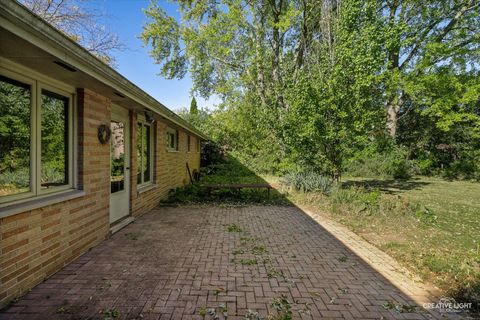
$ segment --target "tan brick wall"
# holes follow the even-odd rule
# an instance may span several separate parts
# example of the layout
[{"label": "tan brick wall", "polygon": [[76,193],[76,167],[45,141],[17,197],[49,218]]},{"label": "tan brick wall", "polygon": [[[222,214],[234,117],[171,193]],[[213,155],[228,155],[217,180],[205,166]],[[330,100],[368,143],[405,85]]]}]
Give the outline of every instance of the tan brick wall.
[{"label": "tan brick wall", "polygon": [[[87,89],[80,89],[78,93],[78,186],[87,193],[83,197],[6,217],[0,219],[0,307],[24,293],[103,240],[109,232],[110,154],[110,144],[100,145],[97,136],[97,129],[100,124],[109,124],[111,116],[111,101]],[[138,216],[147,212],[158,204],[159,200],[167,198],[169,189],[187,184],[189,180],[186,165],[187,160],[192,171],[200,167],[200,154],[196,148],[196,137],[191,136],[191,152],[187,153],[187,133],[179,128],[179,152],[169,152],[166,148],[166,134],[167,124],[159,121],[154,124],[155,138],[154,188],[141,193],[137,192],[136,173],[136,129],[136,114],[130,111],[131,123],[131,215]]]},{"label": "tan brick wall", "polygon": [[[132,212],[133,216],[138,216],[152,209],[158,204],[160,200],[167,198],[170,189],[185,185],[190,182],[186,164],[188,162],[191,173],[195,169],[200,169],[200,154],[196,148],[197,137],[191,135],[191,152],[187,152],[188,133],[179,129],[179,151],[168,151],[166,145],[166,137],[168,125],[161,121],[156,121],[153,129],[155,133],[154,138],[155,151],[154,174],[154,184],[152,188],[147,191],[142,192],[141,189],[137,190],[137,186],[136,171],[136,152],[132,152],[132,157],[131,161],[132,167],[131,184],[132,188],[131,197]],[[132,150],[135,150],[136,140],[136,130],[132,130]],[[132,129],[136,123],[136,115],[132,114]]]},{"label": "tan brick wall", "polygon": [[109,229],[108,220],[109,194],[109,171],[104,169],[109,167],[109,146],[99,144],[97,137],[98,124],[110,122],[110,101],[88,90],[79,90],[77,103],[78,113],[78,166],[78,172],[79,184],[87,194],[83,197],[10,216],[0,219],[1,250],[0,271],[0,305],[4,304],[13,298],[20,295],[49,276],[104,239]]}]

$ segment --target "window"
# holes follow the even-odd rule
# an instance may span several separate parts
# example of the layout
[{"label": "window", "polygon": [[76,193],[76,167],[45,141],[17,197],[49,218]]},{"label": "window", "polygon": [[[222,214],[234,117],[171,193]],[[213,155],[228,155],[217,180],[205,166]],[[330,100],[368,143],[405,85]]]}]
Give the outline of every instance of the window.
[{"label": "window", "polygon": [[152,130],[151,125],[146,123],[142,118],[137,124],[137,139],[136,143],[137,149],[137,184],[140,185],[153,182],[152,176],[153,174],[153,147]]},{"label": "window", "polygon": [[73,94],[47,86],[41,82],[1,70],[0,80],[0,203],[32,197],[39,196],[73,187],[73,136],[72,103]]},{"label": "window", "polygon": [[191,139],[190,135],[188,135],[187,142],[187,151],[190,152],[191,150]]},{"label": "window", "polygon": [[196,151],[199,152],[200,152],[201,146],[201,142],[200,138],[197,137],[196,140],[197,144],[196,142]]},{"label": "window", "polygon": [[111,194],[117,193],[125,190],[125,141],[126,130],[125,125],[122,121],[111,120],[110,124],[111,134],[110,144],[111,150],[110,155],[111,159],[111,164],[110,166],[111,172],[110,176]]},{"label": "window", "polygon": [[1,175],[0,182],[0,195],[2,198],[18,194],[27,193],[31,191],[31,172],[30,168],[31,160],[31,113],[32,88],[31,85],[19,82],[4,77],[0,77],[0,171]]},{"label": "window", "polygon": [[68,185],[69,181],[68,162],[69,164],[69,100],[68,98],[52,92],[42,90],[41,97],[41,156],[41,188],[46,189],[57,186]]},{"label": "window", "polygon": [[178,130],[174,130],[169,128],[167,131],[167,149],[170,151],[178,151]]}]

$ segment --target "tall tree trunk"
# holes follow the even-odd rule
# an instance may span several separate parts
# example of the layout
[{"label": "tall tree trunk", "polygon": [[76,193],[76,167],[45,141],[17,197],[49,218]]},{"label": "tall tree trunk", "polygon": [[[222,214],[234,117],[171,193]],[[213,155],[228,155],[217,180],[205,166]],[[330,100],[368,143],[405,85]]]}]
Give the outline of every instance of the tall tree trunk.
[{"label": "tall tree trunk", "polygon": [[[387,113],[386,129],[391,137],[395,138],[397,130],[397,120],[400,107],[398,92],[399,91],[396,82],[390,90],[389,98],[386,105]],[[399,34],[396,34],[397,39],[388,49],[387,55],[388,63],[388,69],[390,74],[398,73],[399,70],[400,42]],[[400,4],[398,0],[394,0],[389,3],[389,25],[393,30],[397,23],[400,23],[403,17],[402,14],[398,15],[398,22],[397,19],[397,14]]]},{"label": "tall tree trunk", "polygon": [[398,116],[402,107],[403,107],[406,98],[405,95],[406,95],[404,91],[401,91],[398,95],[394,95],[387,103],[386,112],[387,110],[387,130],[390,136],[395,139],[397,131]]},{"label": "tall tree trunk", "polygon": [[400,107],[399,106],[393,103],[389,103],[387,106],[387,130],[389,134],[392,138],[396,138],[397,127],[397,123],[398,113],[400,109]]}]

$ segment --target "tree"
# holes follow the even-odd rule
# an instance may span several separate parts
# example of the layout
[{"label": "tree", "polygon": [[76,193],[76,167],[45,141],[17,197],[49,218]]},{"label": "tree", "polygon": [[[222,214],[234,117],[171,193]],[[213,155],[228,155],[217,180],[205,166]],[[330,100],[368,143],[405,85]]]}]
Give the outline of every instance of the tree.
[{"label": "tree", "polygon": [[[152,3],[144,13],[150,20],[144,27],[141,37],[146,45],[151,47],[150,54],[160,66],[160,74],[167,78],[183,78],[188,70],[193,79],[193,91],[205,98],[214,93],[223,98],[227,105],[232,105],[248,93],[255,96],[254,101],[264,119],[259,119],[259,125],[265,126],[276,136],[275,140],[285,152],[285,147],[282,138],[281,120],[289,105],[284,96],[286,88],[293,84],[286,81],[286,75],[297,75],[299,70],[305,66],[314,40],[318,36],[320,13],[317,9],[318,2],[313,0],[296,1],[286,0],[247,1],[241,0],[212,2],[208,0],[193,1],[179,0],[182,18],[180,23],[170,16],[156,3]],[[294,77],[293,81],[299,80]]]},{"label": "tree", "polygon": [[191,103],[190,106],[190,114],[195,115],[199,114],[198,113],[198,109],[197,102],[195,98],[196,97],[192,97]]},{"label": "tree", "polygon": [[[90,11],[80,4],[79,0],[20,0],[24,5],[34,13],[56,28],[63,32],[105,63],[114,64],[114,59],[112,55],[112,51],[117,50],[123,50],[124,46],[120,41],[117,35],[109,31],[105,26],[98,23],[103,16]],[[82,2],[89,1],[84,0]]]},{"label": "tree", "polygon": [[[343,159],[378,137],[397,136],[398,120],[408,120],[411,116],[428,118],[414,123],[434,123],[435,129],[446,133],[459,125],[467,126],[476,132],[480,126],[478,111],[479,105],[480,25],[478,1],[470,0],[415,1],[411,0],[362,1],[350,0],[273,0],[251,1],[241,0],[197,1],[179,0],[182,18],[180,22],[169,16],[154,2],[145,12],[150,21],[145,25],[141,38],[151,49],[150,54],[160,66],[161,74],[168,78],[181,78],[188,72],[192,75],[194,92],[204,97],[216,94],[223,99],[222,109],[214,114],[230,124],[216,127],[225,130],[223,136],[232,150],[242,150],[242,156],[252,162],[264,161],[269,164],[256,166],[273,170],[309,169],[322,170],[337,179],[342,171]],[[393,140],[387,143],[395,148]]]},{"label": "tree", "polygon": [[[387,53],[385,73],[385,89],[387,117],[387,130],[392,137],[396,137],[398,116],[410,110],[405,106],[413,93],[409,90],[414,87],[419,78],[435,74],[438,68],[449,68],[453,73],[462,74],[472,68],[478,69],[480,61],[480,6],[477,0],[466,0],[454,1],[450,0],[430,1],[389,0],[383,2],[381,13],[385,20],[385,49]],[[410,104],[411,108],[418,105]]]},{"label": "tree", "polygon": [[384,55],[378,36],[382,26],[375,15],[378,9],[376,1],[344,0],[340,6],[327,6],[322,8],[324,17],[322,29],[331,31],[329,35],[316,42],[312,56],[317,63],[301,71],[298,82],[290,90],[287,98],[290,107],[285,118],[285,128],[289,150],[288,154],[292,157],[290,162],[298,165],[297,170],[315,170],[330,174],[334,180],[339,180],[345,159],[352,154],[358,144],[365,143],[371,133],[377,130],[381,122],[378,104],[381,99],[379,72],[381,68]]}]

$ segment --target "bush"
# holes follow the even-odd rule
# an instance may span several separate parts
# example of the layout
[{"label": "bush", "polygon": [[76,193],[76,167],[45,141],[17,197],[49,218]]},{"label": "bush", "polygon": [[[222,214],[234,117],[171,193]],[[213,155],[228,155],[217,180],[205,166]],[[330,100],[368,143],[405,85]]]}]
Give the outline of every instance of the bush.
[{"label": "bush", "polygon": [[335,190],[332,194],[331,200],[333,204],[353,204],[358,205],[360,210],[371,209],[378,209],[381,198],[381,194],[379,190],[375,189],[370,191],[363,188],[357,187],[353,187],[349,188],[339,188]]},{"label": "bush", "polygon": [[417,159],[414,161],[417,172],[418,173],[422,175],[429,175],[433,173],[435,168],[435,161],[431,158],[420,158],[422,159]]},{"label": "bush", "polygon": [[468,179],[480,181],[480,163],[478,159],[480,159],[480,150],[465,150],[467,151],[460,152],[456,160],[455,160],[444,170],[443,174],[446,178],[451,179]]},{"label": "bush", "polygon": [[217,164],[225,162],[225,157],[226,159],[225,153],[218,143],[216,143],[211,141],[207,141],[202,144],[201,157],[201,166],[204,167],[214,164]]},{"label": "bush", "polygon": [[330,194],[332,186],[332,182],[330,178],[313,171],[307,172],[297,172],[289,173],[284,176],[281,181],[282,184],[288,187],[291,187],[298,191],[305,192],[319,191],[325,194]]},{"label": "bush", "polygon": [[205,195],[201,188],[198,184],[190,184],[183,187],[180,187],[170,190],[168,199],[164,202],[169,203],[196,203],[200,199],[204,197]]},{"label": "bush", "polygon": [[405,149],[400,147],[393,147],[392,149],[381,152],[376,152],[366,149],[356,154],[354,157],[347,161],[345,168],[346,174],[357,177],[369,177],[371,178],[376,177],[402,179],[408,178],[413,172],[413,166],[406,156],[407,153]]}]

